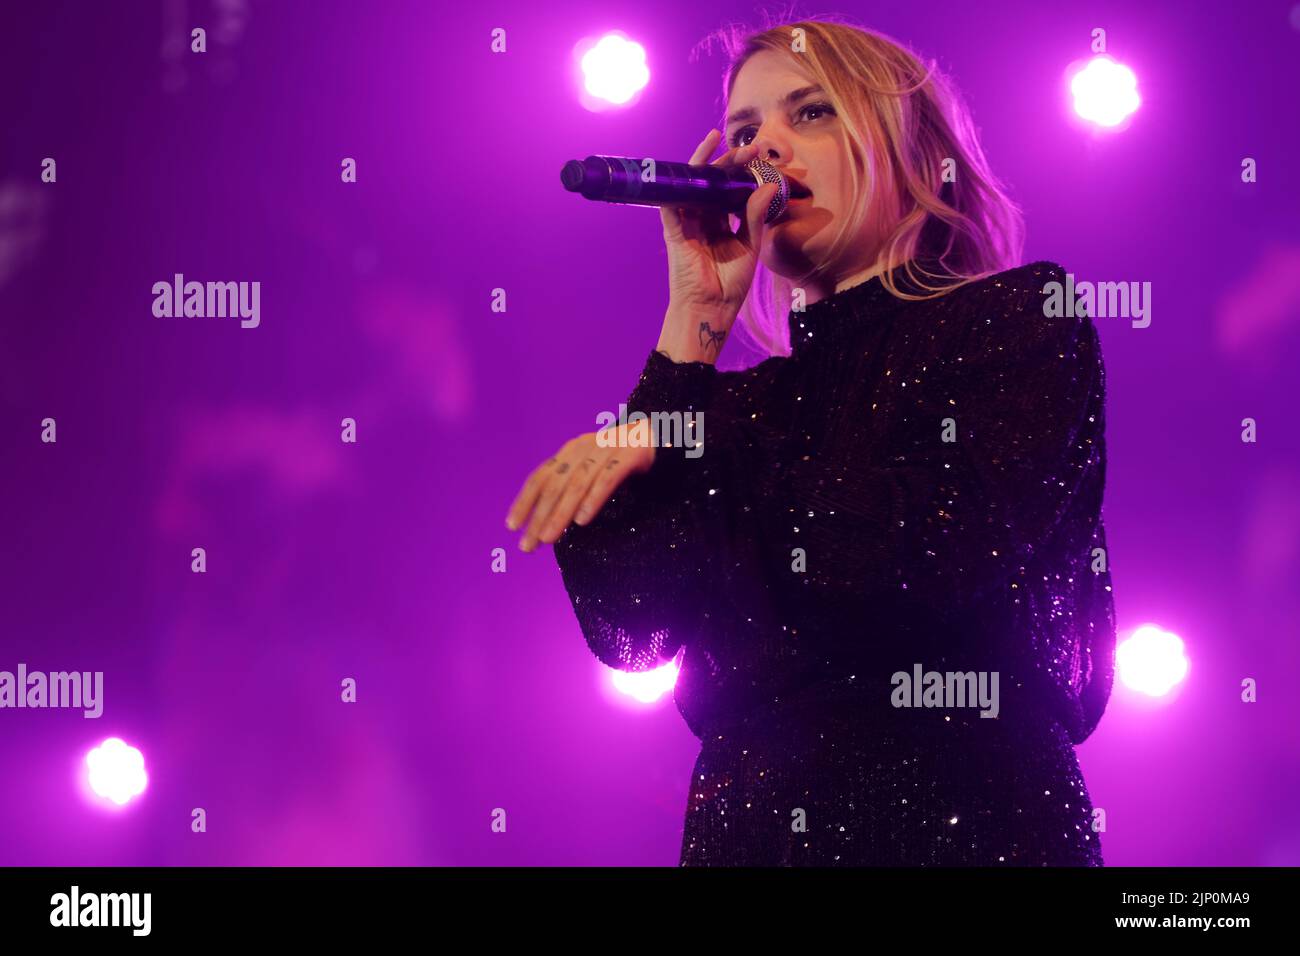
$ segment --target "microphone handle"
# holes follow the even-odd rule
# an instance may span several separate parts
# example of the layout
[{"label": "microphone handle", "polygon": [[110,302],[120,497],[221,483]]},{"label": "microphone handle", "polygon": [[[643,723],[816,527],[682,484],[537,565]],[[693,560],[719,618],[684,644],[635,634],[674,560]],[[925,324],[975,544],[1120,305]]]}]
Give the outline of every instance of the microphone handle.
[{"label": "microphone handle", "polygon": [[675,205],[717,208],[742,216],[750,195],[765,182],[776,182],[779,186],[765,217],[769,223],[784,211],[788,198],[788,183],[774,167],[759,159],[741,167],[723,167],[624,157],[594,155],[567,162],[561,172],[561,180],[567,190],[580,193],[587,199],[628,205],[649,206]]}]

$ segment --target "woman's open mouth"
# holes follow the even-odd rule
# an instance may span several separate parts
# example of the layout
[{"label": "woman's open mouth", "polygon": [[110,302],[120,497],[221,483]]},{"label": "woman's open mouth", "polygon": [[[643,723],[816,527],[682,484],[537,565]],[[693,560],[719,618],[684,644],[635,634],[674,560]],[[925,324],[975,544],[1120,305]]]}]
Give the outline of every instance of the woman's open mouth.
[{"label": "woman's open mouth", "polygon": [[810,199],[812,195],[811,191],[800,182],[792,177],[787,177],[789,189],[789,199],[792,201],[799,199]]}]

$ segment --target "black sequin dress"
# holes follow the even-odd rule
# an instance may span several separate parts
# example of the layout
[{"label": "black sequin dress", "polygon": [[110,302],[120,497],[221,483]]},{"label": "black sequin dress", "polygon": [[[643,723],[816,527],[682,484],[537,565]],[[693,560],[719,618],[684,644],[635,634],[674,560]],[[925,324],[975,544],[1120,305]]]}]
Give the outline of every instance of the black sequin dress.
[{"label": "black sequin dress", "polygon": [[[970,283],[931,301],[908,301],[892,296],[876,278],[789,314],[792,351],[742,371],[721,372],[706,362],[676,363],[653,351],[627,404],[629,411],[702,411],[702,454],[661,446],[650,471],[627,480],[588,526],[571,525],[555,544],[555,555],[583,634],[597,657],[611,667],[642,671],[682,655],[674,700],[702,746],[693,770],[679,862],[685,865],[1101,865],[1101,845],[1073,747],[1091,734],[1106,706],[1113,675],[1115,623],[1103,522],[1105,373],[1096,329],[1089,318],[1045,318],[1044,284],[1066,279],[1059,265],[1036,263]],[[931,672],[997,676],[997,713],[961,700],[904,696],[896,676]]]}]

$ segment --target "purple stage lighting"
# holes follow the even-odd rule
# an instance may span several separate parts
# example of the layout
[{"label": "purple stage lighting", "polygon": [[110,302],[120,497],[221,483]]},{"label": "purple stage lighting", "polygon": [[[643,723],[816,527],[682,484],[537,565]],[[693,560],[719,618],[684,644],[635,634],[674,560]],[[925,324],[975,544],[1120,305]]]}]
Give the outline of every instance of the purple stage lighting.
[{"label": "purple stage lighting", "polygon": [[678,663],[676,661],[650,671],[635,672],[613,671],[612,684],[620,693],[630,697],[641,703],[655,703],[672,690],[678,675]]},{"label": "purple stage lighting", "polygon": [[1082,118],[1100,127],[1113,128],[1124,122],[1140,105],[1136,76],[1130,68],[1103,54],[1091,60],[1071,78],[1070,85],[1075,113]]},{"label": "purple stage lighting", "polygon": [[649,80],[645,49],[619,32],[611,32],[597,39],[587,38],[577,44],[574,53],[581,75],[580,92],[584,107],[593,111],[632,105]]},{"label": "purple stage lighting", "polygon": [[87,779],[92,792],[118,806],[123,806],[145,791],[147,778],[142,753],[119,738],[109,738],[87,754],[86,761],[88,775]]},{"label": "purple stage lighting", "polygon": [[1151,697],[1163,697],[1186,677],[1189,665],[1184,653],[1184,644],[1180,637],[1150,623],[1137,628],[1117,649],[1116,663],[1121,682],[1131,689]]}]

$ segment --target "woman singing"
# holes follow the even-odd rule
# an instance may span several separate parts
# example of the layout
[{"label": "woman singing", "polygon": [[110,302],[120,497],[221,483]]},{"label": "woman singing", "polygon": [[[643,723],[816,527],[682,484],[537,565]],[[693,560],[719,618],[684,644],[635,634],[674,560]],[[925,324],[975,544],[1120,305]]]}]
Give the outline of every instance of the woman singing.
[{"label": "woman singing", "polygon": [[[690,780],[681,865],[1101,865],[1098,824],[1072,748],[1092,733],[1107,703],[1113,674],[1114,614],[1103,522],[1105,372],[1091,319],[1049,317],[1044,286],[1065,276],[1054,263],[1020,265],[1021,217],[986,164],[967,112],[944,78],[891,40],[841,23],[802,20],[729,42],[725,165],[771,162],[803,193],[777,221],[762,223],[774,184],[756,190],[734,232],[726,214],[662,208],[669,265],[669,301],[661,336],[627,402],[629,412],[700,414],[686,441],[668,441],[645,420],[573,438],[529,476],[506,518],[526,551],[551,542],[584,637],[601,662],[625,670],[645,670],[682,655],[675,695],[678,709],[702,744]],[[718,371],[714,362],[743,305],[742,328],[771,355],[744,371]],[[708,163],[720,139],[712,129],[689,162]]]}]

